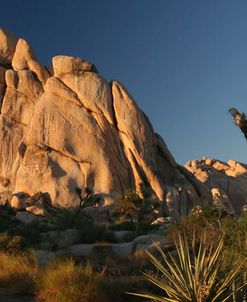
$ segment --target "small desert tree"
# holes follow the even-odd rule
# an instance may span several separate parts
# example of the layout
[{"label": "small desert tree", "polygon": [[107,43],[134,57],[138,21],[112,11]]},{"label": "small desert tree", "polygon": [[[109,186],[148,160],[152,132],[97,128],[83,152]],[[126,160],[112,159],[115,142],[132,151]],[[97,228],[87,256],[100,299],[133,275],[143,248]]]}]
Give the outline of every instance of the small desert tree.
[{"label": "small desert tree", "polygon": [[240,113],[237,109],[233,108],[230,108],[228,111],[232,116],[234,120],[235,125],[238,126],[244,135],[247,141],[247,118],[245,113]]}]

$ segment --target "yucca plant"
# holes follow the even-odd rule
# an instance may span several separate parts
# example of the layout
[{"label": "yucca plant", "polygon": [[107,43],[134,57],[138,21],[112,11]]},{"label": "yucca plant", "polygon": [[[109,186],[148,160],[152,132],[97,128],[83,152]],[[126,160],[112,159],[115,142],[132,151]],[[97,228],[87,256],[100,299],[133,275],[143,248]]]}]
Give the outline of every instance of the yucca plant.
[{"label": "yucca plant", "polygon": [[[232,284],[238,278],[242,268],[241,264],[232,266],[228,268],[224,267],[224,255],[223,248],[225,238],[221,237],[217,245],[206,245],[206,236],[202,236],[199,245],[196,245],[195,234],[190,248],[185,233],[180,232],[175,240],[177,253],[173,256],[170,252],[165,253],[157,243],[156,246],[161,256],[161,260],[148,251],[147,253],[151,262],[160,273],[156,276],[147,273],[143,273],[149,281],[163,291],[164,295],[160,296],[150,293],[129,293],[131,294],[155,301],[170,302],[220,302],[231,301],[232,296],[241,290],[247,284],[241,284],[237,286],[232,291]],[[237,281],[235,284],[239,284]]]}]

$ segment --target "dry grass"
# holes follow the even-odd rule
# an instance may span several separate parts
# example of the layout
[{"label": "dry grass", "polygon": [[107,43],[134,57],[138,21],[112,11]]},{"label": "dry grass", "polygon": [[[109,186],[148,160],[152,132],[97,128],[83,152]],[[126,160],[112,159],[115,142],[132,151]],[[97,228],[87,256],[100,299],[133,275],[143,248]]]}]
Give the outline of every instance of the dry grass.
[{"label": "dry grass", "polygon": [[38,279],[37,283],[38,291],[38,297],[41,301],[52,302],[83,302],[104,301],[104,299],[101,299],[101,285],[102,281],[103,273],[97,273],[93,271],[92,266],[88,264],[84,266],[75,264],[74,260],[70,259],[64,259],[58,260],[58,259],[53,262],[43,271]]},{"label": "dry grass", "polygon": [[0,288],[4,288],[7,291],[11,293],[18,293],[22,294],[31,293],[34,291],[34,284],[35,284],[34,280],[38,273],[38,264],[36,258],[32,254],[14,255],[6,254],[4,253],[0,253]]},{"label": "dry grass", "polygon": [[96,302],[94,301],[106,302],[115,301],[113,302],[137,301],[135,297],[129,297],[125,292],[133,288],[133,284],[137,283],[138,279],[137,275],[133,276],[124,276],[120,274],[111,274],[106,267],[100,270],[94,269],[92,265],[88,263],[84,264],[75,264],[74,259],[68,258],[70,259],[58,259],[48,265],[45,270],[41,272],[37,281],[37,296],[40,301],[49,302]]},{"label": "dry grass", "polygon": [[131,265],[132,275],[130,272],[130,268],[120,262],[112,261],[101,266],[85,263],[76,264],[72,258],[62,259],[56,259],[51,262],[45,267],[39,267],[37,260],[32,253],[26,254],[11,254],[0,252],[0,291],[6,294],[20,294],[25,295],[30,294],[37,297],[38,301],[51,302],[96,302],[94,301],[106,302],[115,301],[113,302],[138,301],[135,297],[129,297],[125,292],[129,290],[136,290],[143,286],[143,276],[140,277],[138,267]]}]

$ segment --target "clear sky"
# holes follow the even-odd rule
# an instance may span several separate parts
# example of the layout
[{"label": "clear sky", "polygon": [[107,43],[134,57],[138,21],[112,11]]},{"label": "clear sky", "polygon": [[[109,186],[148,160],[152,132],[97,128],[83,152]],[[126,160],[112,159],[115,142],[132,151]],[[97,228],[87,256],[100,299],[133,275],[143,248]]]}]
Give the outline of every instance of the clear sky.
[{"label": "clear sky", "polygon": [[247,163],[247,144],[240,132],[233,124],[231,118],[227,111],[230,107],[235,107],[241,111],[247,111],[247,0],[241,0],[69,0],[44,0],[40,1],[28,0],[2,1],[0,8],[0,26],[12,31],[17,37],[24,37],[34,48],[40,62],[49,66],[52,56],[60,54],[73,55],[92,61],[97,67],[101,75],[109,80],[116,79],[123,83],[135,99],[139,106],[149,117],[155,129],[163,137],[176,160],[182,164],[191,159],[200,158],[205,155],[223,160],[234,159]]}]

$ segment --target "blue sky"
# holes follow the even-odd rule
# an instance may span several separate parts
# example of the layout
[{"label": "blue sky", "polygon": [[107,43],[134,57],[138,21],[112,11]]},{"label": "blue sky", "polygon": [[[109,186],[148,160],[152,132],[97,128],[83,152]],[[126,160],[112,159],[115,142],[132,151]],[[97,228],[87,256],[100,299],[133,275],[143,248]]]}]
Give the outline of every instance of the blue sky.
[{"label": "blue sky", "polygon": [[242,0],[92,0],[28,1],[13,0],[1,4],[0,17],[0,26],[12,31],[16,36],[25,38],[34,48],[40,62],[49,66],[53,56],[60,54],[74,55],[92,61],[97,67],[101,75],[109,80],[116,79],[123,83],[135,99],[139,106],[149,117],[155,129],[163,137],[176,160],[182,164],[191,159],[199,158],[205,155],[223,160],[234,159],[247,163],[247,144],[241,133],[233,124],[230,116],[226,111],[231,107],[235,107],[242,111],[247,111],[247,1]]}]

